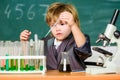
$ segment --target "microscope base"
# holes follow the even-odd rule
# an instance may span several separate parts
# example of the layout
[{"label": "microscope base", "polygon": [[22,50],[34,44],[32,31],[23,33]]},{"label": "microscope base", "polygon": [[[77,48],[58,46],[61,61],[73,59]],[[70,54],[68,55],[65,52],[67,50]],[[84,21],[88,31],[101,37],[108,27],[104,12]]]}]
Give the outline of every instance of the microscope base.
[{"label": "microscope base", "polygon": [[93,74],[102,74],[115,73],[120,73],[120,67],[118,68],[109,68],[97,67],[98,68],[95,67],[93,68],[86,68],[86,73]]}]

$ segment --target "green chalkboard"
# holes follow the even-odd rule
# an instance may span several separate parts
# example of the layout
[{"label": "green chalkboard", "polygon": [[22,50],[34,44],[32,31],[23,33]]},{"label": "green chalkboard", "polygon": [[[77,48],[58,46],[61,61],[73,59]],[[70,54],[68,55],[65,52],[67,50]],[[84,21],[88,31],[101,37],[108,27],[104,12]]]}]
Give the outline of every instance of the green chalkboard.
[{"label": "green chalkboard", "polygon": [[[13,40],[11,41],[19,40],[19,38],[20,32],[26,29],[30,30],[32,33],[31,37],[32,39],[34,34],[38,34],[40,39],[41,38],[44,37],[47,32],[49,29],[49,28],[45,21],[45,14],[48,7],[51,3],[55,2],[59,2],[72,3],[77,8],[79,15],[81,26],[82,31],[90,36],[91,42],[92,45],[96,45],[95,41],[97,40],[98,34],[104,32],[108,23],[109,23],[116,8],[120,10],[120,0],[0,0],[0,40]],[[116,23],[118,30],[120,30],[120,13]]]}]

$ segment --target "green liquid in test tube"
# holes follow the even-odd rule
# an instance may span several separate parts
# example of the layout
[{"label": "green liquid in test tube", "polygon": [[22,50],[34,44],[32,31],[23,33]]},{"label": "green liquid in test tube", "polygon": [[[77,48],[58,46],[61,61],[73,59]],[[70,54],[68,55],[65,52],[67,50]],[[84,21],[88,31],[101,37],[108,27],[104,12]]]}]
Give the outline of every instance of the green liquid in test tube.
[{"label": "green liquid in test tube", "polygon": [[2,71],[6,70],[5,67],[6,66],[1,66],[0,69],[0,71]]},{"label": "green liquid in test tube", "polygon": [[[6,71],[9,71],[9,59],[6,59]],[[6,56],[9,56],[7,53]]]},{"label": "green liquid in test tube", "polygon": [[29,70],[29,66],[30,65],[26,64],[25,69],[27,72]]},{"label": "green liquid in test tube", "polygon": [[28,68],[32,71],[35,70],[35,66],[31,66]]},{"label": "green liquid in test tube", "polygon": [[43,70],[43,66],[41,64],[40,68],[41,72]]},{"label": "green liquid in test tube", "polygon": [[42,72],[43,68],[42,59],[41,61],[40,59],[40,66],[39,68]]},{"label": "green liquid in test tube", "polygon": [[11,59],[11,70],[14,70],[14,59]]},{"label": "green liquid in test tube", "polygon": [[15,68],[16,72],[18,69],[18,59],[15,60],[15,66],[14,64]]},{"label": "green liquid in test tube", "polygon": [[24,66],[25,64],[24,59],[21,59],[20,62],[20,70],[23,71],[24,70]]}]

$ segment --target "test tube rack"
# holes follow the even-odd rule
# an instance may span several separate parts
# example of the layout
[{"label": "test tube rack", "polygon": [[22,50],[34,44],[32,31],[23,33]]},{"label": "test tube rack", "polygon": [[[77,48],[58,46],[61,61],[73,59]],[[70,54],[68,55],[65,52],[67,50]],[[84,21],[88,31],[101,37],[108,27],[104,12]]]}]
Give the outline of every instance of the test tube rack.
[{"label": "test tube rack", "polygon": [[[7,60],[8,58],[8,60],[12,59],[16,60],[17,58],[18,64],[18,69],[16,70],[11,71],[11,70],[8,71],[4,70],[0,70],[0,73],[40,73],[45,74],[46,70],[46,56],[0,56],[0,60]],[[20,70],[20,68],[21,64],[20,64],[22,59],[26,60],[24,59],[28,60],[32,60],[30,59],[35,60],[37,60],[35,59],[42,61],[41,64],[42,62],[42,69],[34,70]]]},{"label": "test tube rack", "polygon": [[46,71],[46,56],[44,54],[44,41],[42,40],[38,40],[37,36],[35,36],[35,41],[32,40],[28,41],[22,41],[24,42],[17,41],[11,42],[13,41],[0,41],[0,73],[40,73],[44,74]]}]

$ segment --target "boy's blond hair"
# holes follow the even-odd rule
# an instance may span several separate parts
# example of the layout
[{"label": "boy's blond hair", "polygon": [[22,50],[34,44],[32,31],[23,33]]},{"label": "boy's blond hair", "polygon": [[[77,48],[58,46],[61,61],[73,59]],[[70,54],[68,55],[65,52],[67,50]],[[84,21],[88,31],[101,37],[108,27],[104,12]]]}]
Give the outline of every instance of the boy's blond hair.
[{"label": "boy's blond hair", "polygon": [[53,3],[53,4],[49,6],[46,16],[46,21],[49,26],[53,23],[55,23],[58,18],[60,14],[61,13],[65,11],[70,12],[73,16],[75,22],[79,27],[80,25],[78,15],[78,13],[74,6],[70,4],[61,3],[59,2],[55,2],[57,3]]}]

